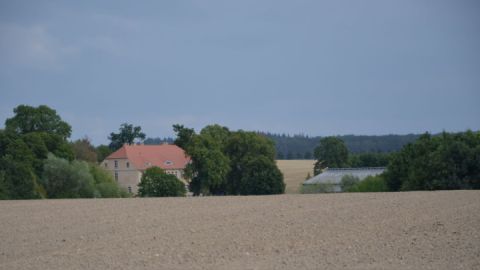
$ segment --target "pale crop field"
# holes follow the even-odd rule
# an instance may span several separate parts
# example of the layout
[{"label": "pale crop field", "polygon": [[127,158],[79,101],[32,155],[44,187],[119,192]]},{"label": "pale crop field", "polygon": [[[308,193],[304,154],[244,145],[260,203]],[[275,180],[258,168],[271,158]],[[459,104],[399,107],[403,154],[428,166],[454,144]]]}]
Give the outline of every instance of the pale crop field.
[{"label": "pale crop field", "polygon": [[285,183],[286,183],[286,188],[285,193],[290,194],[299,193],[300,185],[304,182],[306,177],[309,172],[312,177],[313,173],[314,160],[277,160],[278,167],[283,174]]}]

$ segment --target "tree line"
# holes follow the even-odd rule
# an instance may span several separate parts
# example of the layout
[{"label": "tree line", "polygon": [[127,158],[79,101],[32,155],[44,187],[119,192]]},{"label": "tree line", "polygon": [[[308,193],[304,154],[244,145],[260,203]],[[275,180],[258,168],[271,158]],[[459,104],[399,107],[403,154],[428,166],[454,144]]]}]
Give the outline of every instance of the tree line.
[{"label": "tree line", "polygon": [[[371,165],[377,163],[386,165],[386,170],[382,175],[372,176],[362,181],[349,177],[342,180],[343,191],[355,192],[429,190],[476,189],[480,189],[480,132],[469,131],[451,134],[446,132],[436,135],[426,133],[422,135],[415,141],[404,146],[400,151],[391,153],[386,156],[375,156],[380,154],[355,155],[351,156],[344,142],[337,137],[328,137],[321,139],[319,144],[315,149],[316,162],[314,168],[314,174],[318,174],[329,167],[354,167],[352,164],[363,158],[367,164]],[[320,187],[309,187],[313,189]]]},{"label": "tree line", "polygon": [[443,132],[441,135],[433,136],[427,133],[423,135],[413,143],[408,144],[400,151],[393,155],[385,173],[384,177],[389,190],[394,191],[419,190],[462,189],[480,189],[480,132],[467,131],[458,133],[451,133]]},{"label": "tree line", "polygon": [[[118,133],[112,132],[109,136],[110,143],[106,145],[93,146],[87,137],[71,142],[67,141],[71,134],[71,126],[60,118],[56,111],[44,105],[37,107],[21,105],[14,109],[14,116],[6,120],[4,130],[0,130],[0,199],[71,198],[126,197],[130,195],[114,181],[110,173],[97,164],[125,144],[133,144],[143,141],[146,135],[141,131],[141,127],[125,123],[120,126]],[[283,193],[285,188],[282,175],[275,163],[275,149],[272,141],[254,132],[232,131],[225,127],[214,125],[207,126],[197,134],[191,129],[178,125],[174,125],[174,130],[177,134],[176,139],[165,142],[173,142],[185,150],[192,160],[186,169],[187,177],[191,179],[189,189],[196,195],[228,195],[275,194]],[[139,186],[139,196],[184,196],[186,192],[184,184],[174,176],[165,173],[161,168],[151,167],[143,174]]]},{"label": "tree line", "polygon": [[[352,155],[366,153],[389,153],[398,151],[405,145],[414,141],[419,138],[420,135],[412,134],[406,135],[380,135],[376,136],[356,135],[351,135],[335,136],[344,142],[347,148]],[[300,134],[296,135],[278,134],[266,132],[256,132],[274,141],[276,153],[276,159],[282,160],[303,159],[315,159],[313,151],[323,137],[319,136],[311,136]],[[168,137],[159,137],[155,138],[148,138],[143,142],[146,144],[154,144],[173,143],[174,138]]]},{"label": "tree line", "polygon": [[325,137],[320,140],[318,145],[314,150],[314,156],[316,160],[314,167],[314,175],[318,174],[326,168],[346,168],[350,167],[354,168],[365,167],[386,167],[388,164],[393,153],[351,153],[347,147],[344,141],[337,137]]},{"label": "tree line", "polygon": [[[86,137],[70,143],[71,126],[60,118],[56,111],[46,106],[35,107],[20,105],[14,109],[14,116],[5,121],[5,129],[0,130],[0,199],[62,198],[125,197],[129,194],[117,185],[110,174],[96,164],[124,144],[132,144],[144,140],[146,136],[140,127],[125,123],[120,126],[118,133],[109,133],[110,145],[93,146]],[[312,151],[312,155],[316,160],[313,173],[317,174],[328,167],[387,167],[385,174],[362,181],[349,181],[349,191],[382,191],[456,189],[480,189],[480,132],[467,131],[459,133],[444,133],[436,135],[424,134],[414,141],[406,144],[397,152],[376,152],[358,153],[351,151],[341,137],[323,137]],[[283,193],[285,188],[282,175],[275,163],[277,155],[274,141],[264,134],[239,130],[234,132],[220,125],[208,125],[197,134],[193,129],[174,124],[175,139],[168,138],[164,142],[172,142],[184,149],[191,159],[186,169],[186,175],[190,180],[188,189],[196,195],[231,195],[276,194]],[[158,168],[151,168],[142,177],[139,196],[185,196],[185,188],[179,180]]]},{"label": "tree line", "polygon": [[[410,134],[406,135],[381,135],[377,136],[351,135],[335,136],[344,142],[349,152],[353,154],[366,153],[388,153],[398,151],[405,145],[416,140],[421,135]],[[319,136],[295,135],[277,134],[265,132],[258,132],[261,134],[273,140],[275,144],[277,154],[276,159],[314,159],[313,150],[318,144],[323,137]]]},{"label": "tree line", "polygon": [[66,198],[120,197],[125,197],[129,194],[119,187],[108,172],[97,165],[97,149],[90,144],[88,140],[84,139],[72,143],[67,140],[71,134],[71,126],[60,118],[56,111],[44,105],[36,107],[21,105],[14,109],[14,116],[6,120],[4,130],[0,130],[0,199]]},{"label": "tree line", "polygon": [[185,150],[192,160],[187,166],[186,174],[190,181],[189,189],[196,195],[246,195],[277,194],[284,193],[285,187],[282,174],[275,163],[275,149],[273,141],[254,132],[239,131],[231,131],[226,127],[215,125],[206,126],[197,134],[193,129],[178,125],[174,125],[174,130],[177,136],[174,143]]}]

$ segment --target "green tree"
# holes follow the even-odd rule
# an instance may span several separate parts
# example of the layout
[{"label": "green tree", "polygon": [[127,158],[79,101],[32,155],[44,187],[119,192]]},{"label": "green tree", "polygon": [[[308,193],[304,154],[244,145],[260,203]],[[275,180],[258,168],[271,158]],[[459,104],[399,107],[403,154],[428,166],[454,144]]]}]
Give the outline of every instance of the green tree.
[{"label": "green tree", "polygon": [[7,119],[5,123],[5,133],[12,138],[18,138],[23,140],[31,149],[34,153],[37,159],[41,160],[46,159],[46,153],[51,152],[57,156],[71,160],[73,159],[73,152],[67,140],[71,133],[71,128],[69,124],[62,120],[56,111],[44,105],[37,107],[33,107],[25,105],[20,105],[14,109],[15,115],[11,118]]},{"label": "green tree", "polygon": [[391,153],[375,153],[369,152],[371,153],[365,153],[353,154],[349,155],[349,166],[354,168],[363,167],[385,167],[388,165],[391,155]]},{"label": "green tree", "polygon": [[358,182],[354,185],[350,187],[345,191],[349,192],[384,192],[388,191],[388,189],[384,179],[382,175],[378,175],[376,176],[369,176],[362,180]]},{"label": "green tree", "polygon": [[190,142],[195,133],[194,129],[187,128],[182,125],[176,124],[174,126],[173,124],[173,129],[176,135],[176,140],[175,138],[174,144],[178,146],[183,149],[187,148],[186,147]]},{"label": "green tree", "polygon": [[101,162],[112,153],[113,153],[112,149],[109,146],[105,145],[100,145],[96,147],[97,161],[97,162]]},{"label": "green tree", "polygon": [[0,171],[0,200],[4,200],[9,198],[9,196],[8,192],[9,192],[6,182],[5,171],[1,170]]},{"label": "green tree", "polygon": [[191,163],[187,165],[186,172],[187,177],[191,179],[190,186],[190,190],[196,195],[203,194],[207,195],[212,194],[225,194],[226,178],[230,170],[230,162],[228,157],[224,152],[225,147],[224,142],[229,131],[219,126],[206,126],[198,135],[193,135],[190,141],[185,147],[186,152],[191,158]]},{"label": "green tree", "polygon": [[[181,144],[191,158],[191,163],[187,165],[186,174],[191,181],[189,186],[194,195],[202,194],[207,195],[212,194],[216,195],[227,194],[273,194],[282,193],[284,189],[283,177],[276,166],[275,159],[276,154],[273,142],[264,136],[253,132],[237,131],[232,133],[228,128],[217,125],[209,125],[202,129],[199,134],[187,132],[189,139],[181,139]],[[178,133],[186,128],[182,126],[176,129],[178,140]],[[258,169],[262,171],[253,172]]]},{"label": "green tree", "polygon": [[41,198],[37,182],[37,178],[32,167],[27,164],[21,162],[13,159],[10,157],[4,157],[1,162],[3,163],[1,172],[2,171],[4,175],[3,183],[6,196],[10,199],[32,199]]},{"label": "green tree", "polygon": [[15,116],[6,120],[5,125],[5,130],[8,132],[12,132],[18,134],[26,134],[32,132],[45,132],[51,134],[55,134],[66,140],[71,134],[71,127],[68,123],[64,122],[56,112],[56,111],[44,105],[33,107],[25,105],[19,105],[14,110]]},{"label": "green tree", "polygon": [[315,175],[319,174],[324,169],[327,167],[334,168],[340,168],[348,166],[348,150],[343,141],[338,138],[334,137],[326,137],[320,140],[320,144],[315,148],[314,153],[315,159],[317,160],[315,164],[314,171]]},{"label": "green tree", "polygon": [[114,151],[118,150],[120,148],[125,144],[129,144],[130,145],[134,143],[136,139],[144,140],[146,136],[145,133],[141,132],[141,127],[139,126],[135,126],[135,128],[132,124],[124,123],[123,123],[119,129],[119,133],[113,133],[113,132],[110,134],[109,139],[111,142],[108,146]]},{"label": "green tree", "polygon": [[97,162],[97,155],[96,148],[91,144],[90,140],[86,137],[85,138],[76,140],[76,141],[71,144],[75,157],[75,159],[94,163]]},{"label": "green tree", "polygon": [[389,189],[394,191],[401,190],[427,190],[450,189],[461,189],[480,188],[479,178],[480,174],[480,164],[478,157],[480,146],[480,132],[467,131],[463,133],[450,134],[445,132],[438,136],[432,136],[428,133],[421,136],[418,140],[413,143],[406,145],[400,152],[393,155],[388,166],[385,175],[385,180]]},{"label": "green tree", "polygon": [[72,161],[74,158],[74,153],[72,148],[69,142],[66,140],[55,134],[53,134],[42,132],[36,133],[41,136],[49,152],[53,154],[58,157]]},{"label": "green tree", "polygon": [[360,180],[359,178],[352,175],[346,175],[344,176],[343,176],[340,183],[341,189],[341,190],[345,192],[350,191],[350,189],[351,189],[360,182]]},{"label": "green tree", "polygon": [[30,161],[36,175],[41,175],[43,170],[43,162],[47,157],[49,150],[45,143],[44,136],[39,132],[34,132],[23,135],[18,138],[23,141],[29,149],[33,155]]},{"label": "green tree", "polygon": [[139,186],[139,195],[142,197],[164,197],[185,196],[186,191],[185,186],[182,182],[172,175],[166,174],[161,168],[157,167],[151,167],[146,170],[142,177]]},{"label": "green tree", "polygon": [[308,152],[305,152],[304,157],[305,160],[309,160],[313,158],[312,153],[310,151],[306,151]]},{"label": "green tree", "polygon": [[[228,141],[225,149],[226,153],[230,160],[230,171],[227,178],[227,194],[241,194],[245,195],[252,194],[261,194],[258,192],[266,192],[271,191],[271,194],[277,194],[283,185],[284,186],[282,174],[277,173],[278,169],[275,162],[275,150],[273,142],[269,139],[254,132],[246,132],[241,130],[232,133]],[[254,176],[261,177],[261,174],[269,177],[264,179],[253,179]],[[256,173],[252,171],[256,169],[263,170]],[[248,185],[247,180],[253,181]],[[264,195],[269,193],[260,193]],[[268,160],[269,164],[266,164]]]},{"label": "green tree", "polygon": [[0,135],[0,149],[1,153],[0,160],[0,171],[3,171],[4,177],[3,181],[6,197],[13,199],[25,199],[40,198],[37,181],[34,168],[35,156],[24,141],[19,138],[4,133]]},{"label": "green tree", "polygon": [[108,198],[129,197],[129,193],[124,189],[119,186],[114,180],[109,172],[97,165],[93,164],[89,164],[90,173],[94,179],[95,191],[96,192],[95,197]]},{"label": "green tree", "polygon": [[239,188],[239,194],[244,195],[257,195],[280,194],[284,193],[285,189],[285,185],[283,181],[283,175],[273,161],[265,156],[260,156],[244,161],[243,163],[246,171],[242,171]]},{"label": "green tree", "polygon": [[94,179],[90,173],[89,167],[87,163],[83,161],[74,161],[70,162],[67,160],[56,157],[50,153],[44,165],[43,177],[42,175],[41,181],[46,191],[49,198],[90,198],[95,196],[95,192]]}]

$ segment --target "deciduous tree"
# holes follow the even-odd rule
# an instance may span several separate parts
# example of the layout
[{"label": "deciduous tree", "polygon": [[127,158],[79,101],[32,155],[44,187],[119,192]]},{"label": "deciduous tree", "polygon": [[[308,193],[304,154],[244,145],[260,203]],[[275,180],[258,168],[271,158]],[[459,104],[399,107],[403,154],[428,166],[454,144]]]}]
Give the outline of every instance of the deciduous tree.
[{"label": "deciduous tree", "polygon": [[178,146],[183,149],[187,148],[186,147],[190,142],[195,133],[194,129],[184,127],[184,126],[179,124],[175,124],[174,126],[173,124],[173,129],[176,135],[176,140],[175,138],[174,144]]},{"label": "deciduous tree", "polygon": [[166,174],[165,171],[158,167],[151,167],[146,170],[141,179],[139,186],[139,195],[143,197],[166,197],[185,196],[186,191],[185,186],[181,181],[177,179],[174,175]]},{"label": "deciduous tree", "polygon": [[45,163],[41,182],[46,191],[49,198],[89,198],[94,197],[95,193],[94,180],[90,173],[88,163],[81,161],[74,161],[70,162],[67,160],[56,157],[50,153]]},{"label": "deciduous tree", "polygon": [[101,162],[112,153],[112,150],[109,146],[105,145],[100,145],[96,147],[97,161],[100,162]]},{"label": "deciduous tree", "polygon": [[320,144],[315,148],[314,153],[315,159],[317,160],[315,164],[314,171],[315,175],[319,174],[323,169],[327,167],[336,168],[340,168],[348,166],[348,150],[343,141],[335,137],[325,137],[320,140]]},{"label": "deciduous tree", "polygon": [[97,155],[96,148],[91,144],[89,139],[86,136],[85,138],[76,140],[76,141],[72,143],[72,145],[73,151],[75,155],[75,159],[94,163],[97,162]]},{"label": "deciduous tree", "polygon": [[124,123],[123,123],[119,129],[119,133],[114,133],[112,132],[109,137],[110,142],[109,146],[114,152],[123,146],[123,144],[128,144],[130,145],[134,143],[136,139],[144,140],[146,136],[145,133],[141,132],[141,127],[139,126],[135,126],[135,128],[132,124]]},{"label": "deciduous tree", "polygon": [[62,120],[55,110],[52,109],[47,106],[43,105],[35,107],[24,105],[19,105],[14,110],[15,116],[6,120],[5,125],[5,130],[8,132],[13,132],[17,134],[26,134],[32,132],[45,132],[51,134],[55,134],[59,136],[63,139],[67,139],[71,134],[71,126]]},{"label": "deciduous tree", "polygon": [[401,190],[427,190],[450,189],[461,189],[480,188],[480,164],[479,160],[480,146],[480,132],[467,131],[467,132],[452,134],[445,132],[438,136],[432,136],[428,133],[423,135],[415,142],[407,145],[398,153],[394,154],[388,166],[385,175],[386,183],[389,189],[394,191]]}]

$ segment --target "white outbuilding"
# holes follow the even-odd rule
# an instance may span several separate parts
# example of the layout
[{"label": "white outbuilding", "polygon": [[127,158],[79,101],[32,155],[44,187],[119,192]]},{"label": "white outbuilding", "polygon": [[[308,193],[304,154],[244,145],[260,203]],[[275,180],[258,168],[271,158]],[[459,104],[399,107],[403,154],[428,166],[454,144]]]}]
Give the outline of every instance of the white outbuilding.
[{"label": "white outbuilding", "polygon": [[384,172],[386,168],[384,167],[364,167],[362,168],[327,168],[321,173],[307,180],[303,184],[304,186],[308,185],[323,184],[330,187],[327,192],[342,192],[341,185],[341,181],[344,176],[350,175],[359,179],[362,180],[369,176],[375,176],[380,174]]}]

